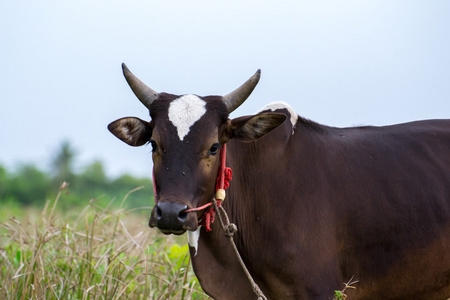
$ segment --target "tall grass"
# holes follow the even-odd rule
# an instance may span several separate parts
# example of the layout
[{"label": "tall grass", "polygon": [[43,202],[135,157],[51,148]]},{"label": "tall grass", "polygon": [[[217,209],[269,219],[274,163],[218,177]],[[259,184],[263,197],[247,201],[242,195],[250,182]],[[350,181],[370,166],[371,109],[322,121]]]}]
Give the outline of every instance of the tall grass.
[{"label": "tall grass", "polygon": [[47,202],[40,215],[21,220],[12,218],[0,224],[0,299],[184,299],[209,299],[202,291],[189,263],[188,245],[181,246],[172,238],[160,235],[147,227],[144,218],[125,209],[124,204],[132,191],[125,197],[119,206],[99,207],[93,199],[89,205],[77,213],[59,213],[57,207],[63,193],[67,190],[67,185],[63,184],[54,202]]}]

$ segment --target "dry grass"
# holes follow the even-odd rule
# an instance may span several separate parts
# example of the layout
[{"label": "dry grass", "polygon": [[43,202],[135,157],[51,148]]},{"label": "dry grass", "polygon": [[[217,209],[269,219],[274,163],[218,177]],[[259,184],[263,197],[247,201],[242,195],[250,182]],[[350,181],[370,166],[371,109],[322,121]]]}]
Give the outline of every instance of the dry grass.
[{"label": "dry grass", "polygon": [[180,246],[172,239],[162,236],[145,226],[146,220],[123,209],[125,198],[119,208],[97,206],[94,200],[83,210],[75,215],[66,214],[62,216],[57,213],[57,203],[67,186],[63,185],[53,204],[47,203],[40,216],[25,220],[11,219],[0,224],[0,299],[209,299],[202,291],[189,265],[188,245]]}]

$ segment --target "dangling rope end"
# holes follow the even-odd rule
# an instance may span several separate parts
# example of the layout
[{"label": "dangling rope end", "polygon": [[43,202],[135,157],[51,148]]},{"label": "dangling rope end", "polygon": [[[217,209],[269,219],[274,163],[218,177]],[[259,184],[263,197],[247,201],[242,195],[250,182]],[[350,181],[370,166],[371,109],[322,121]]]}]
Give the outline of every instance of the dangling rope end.
[{"label": "dangling rope end", "polygon": [[211,222],[211,212],[210,214],[209,212],[205,214],[205,227],[207,232],[210,231],[212,231],[211,226],[210,228]]}]

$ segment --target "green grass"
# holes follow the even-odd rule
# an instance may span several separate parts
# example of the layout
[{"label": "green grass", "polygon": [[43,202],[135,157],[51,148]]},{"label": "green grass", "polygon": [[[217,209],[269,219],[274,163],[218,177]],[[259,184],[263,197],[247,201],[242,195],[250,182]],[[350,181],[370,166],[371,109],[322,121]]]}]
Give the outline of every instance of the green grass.
[{"label": "green grass", "polygon": [[150,230],[147,225],[148,219],[142,215],[135,214],[122,207],[127,198],[133,195],[128,194],[119,206],[98,206],[96,200],[91,200],[90,204],[82,210],[62,213],[58,211],[58,201],[62,201],[61,195],[67,187],[63,186],[53,203],[47,202],[40,213],[25,214],[19,218],[12,218],[0,223],[0,299],[161,299],[210,299],[202,291],[190,265],[187,241],[160,235],[156,230]]}]

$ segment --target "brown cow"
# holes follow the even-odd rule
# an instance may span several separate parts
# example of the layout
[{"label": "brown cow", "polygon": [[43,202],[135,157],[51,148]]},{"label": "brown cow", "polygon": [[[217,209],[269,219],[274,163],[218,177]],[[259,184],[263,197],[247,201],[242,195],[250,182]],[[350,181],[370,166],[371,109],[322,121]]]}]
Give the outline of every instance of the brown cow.
[{"label": "brown cow", "polygon": [[450,295],[450,120],[429,120],[383,127],[335,128],[321,125],[300,117],[286,104],[271,104],[258,114],[230,120],[228,116],[251,94],[259,79],[259,71],[237,90],[223,97],[219,96],[174,95],[155,92],[140,81],[123,65],[124,74],[134,93],[150,111],[151,122],[133,118],[124,118],[111,123],[108,128],[118,138],[130,145],[137,146],[150,142],[153,148],[154,177],[158,203],[152,211],[149,226],[157,227],[165,234],[182,234],[187,230],[194,269],[203,289],[215,299],[257,299],[217,221],[213,223],[211,233],[197,224],[203,212],[186,212],[212,201],[219,162],[218,150],[226,143],[228,148],[227,165],[233,169],[233,179],[223,206],[239,229],[234,237],[241,255],[251,274],[269,299],[328,299],[351,278],[357,279],[356,289],[347,291],[351,299],[447,299]]}]

